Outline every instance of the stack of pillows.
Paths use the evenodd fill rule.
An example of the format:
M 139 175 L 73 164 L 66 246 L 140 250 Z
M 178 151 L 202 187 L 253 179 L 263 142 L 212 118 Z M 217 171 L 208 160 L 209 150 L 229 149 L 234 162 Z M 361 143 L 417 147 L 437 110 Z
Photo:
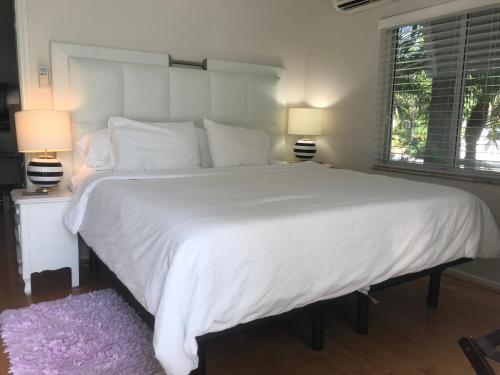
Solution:
M 263 165 L 269 163 L 269 148 L 270 144 L 268 136 L 261 130 L 222 125 L 204 118 L 204 129 L 195 127 L 193 122 L 175 123 L 144 123 L 125 118 L 111 116 L 108 122 L 108 127 L 87 134 L 76 143 L 77 148 L 85 168 L 100 171 L 106 170 L 125 171 L 139 171 L 209 167 L 223 167 L 234 166 Z

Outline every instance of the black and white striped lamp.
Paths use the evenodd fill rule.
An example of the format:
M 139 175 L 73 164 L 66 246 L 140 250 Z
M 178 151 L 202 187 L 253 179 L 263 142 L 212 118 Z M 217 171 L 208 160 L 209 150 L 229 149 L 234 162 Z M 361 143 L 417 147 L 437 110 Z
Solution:
M 32 158 L 27 167 L 27 176 L 32 183 L 37 186 L 37 191 L 48 191 L 53 188 L 56 187 L 61 180 L 63 175 L 62 163 L 58 159 L 44 156 L 40 156 L 38 157 Z
M 317 151 L 315 142 L 311 139 L 306 138 L 297 140 L 294 146 L 294 153 L 297 159 L 304 160 L 308 160 L 313 159 Z
M 42 152 L 43 154 L 31 159 L 27 167 L 27 175 L 30 181 L 37 187 L 37 191 L 45 192 L 56 187 L 61 180 L 63 175 L 63 170 L 62 163 L 57 159 L 49 154 L 62 151 L 68 151 L 72 148 L 69 113 L 63 111 L 47 110 L 30 110 L 15 113 L 16 133 L 19 152 L 28 153 L 38 153 Z
M 309 136 L 322 135 L 323 110 L 316 108 L 289 108 L 288 129 L 288 134 L 305 136 L 304 138 L 297 141 L 294 146 L 294 153 L 297 159 L 302 160 L 308 160 L 313 159 L 317 151 L 315 142 Z

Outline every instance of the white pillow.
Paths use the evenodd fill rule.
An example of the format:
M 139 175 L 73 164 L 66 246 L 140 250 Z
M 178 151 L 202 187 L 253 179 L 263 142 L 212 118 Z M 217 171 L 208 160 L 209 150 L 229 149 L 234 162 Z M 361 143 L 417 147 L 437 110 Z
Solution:
M 210 155 L 206 130 L 201 128 L 195 127 L 195 128 L 200 156 L 201 164 L 202 167 L 207 168 L 212 167 L 212 164 Z M 169 124 L 167 123 L 154 122 L 150 124 L 162 127 Z
M 207 131 L 208 141 L 211 159 L 214 167 L 238 166 L 255 165 L 263 165 L 268 164 L 269 137 L 261 130 L 222 125 L 206 119 L 204 119 L 204 126 Z
M 113 169 L 110 143 L 108 129 L 106 128 L 98 130 L 88 133 L 76 142 L 77 149 L 79 153 L 82 162 L 90 168 L 97 170 L 111 170 Z
M 139 122 L 123 118 L 111 116 L 108 122 L 108 126 L 114 162 L 114 169 L 119 171 L 142 170 L 150 170 L 200 168 L 200 158 L 196 133 L 193 123 L 166 123 L 159 126 Z
M 113 160 L 108 128 L 104 128 L 89 133 L 76 142 L 77 149 L 79 153 L 82 163 L 88 167 L 98 171 L 113 169 Z M 195 127 L 202 167 L 207 168 L 212 166 L 208 143 L 207 134 L 206 130 Z M 169 124 L 167 123 L 151 123 L 155 125 L 162 127 Z
M 197 138 L 200 155 L 201 162 L 201 166 L 205 168 L 207 168 L 212 167 L 212 163 L 210 154 L 207 134 L 207 131 L 204 129 L 199 128 L 195 127 Z

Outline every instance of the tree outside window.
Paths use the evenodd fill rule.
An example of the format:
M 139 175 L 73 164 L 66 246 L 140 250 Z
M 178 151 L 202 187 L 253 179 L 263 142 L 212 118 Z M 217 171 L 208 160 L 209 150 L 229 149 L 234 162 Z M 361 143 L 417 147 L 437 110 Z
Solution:
M 427 168 L 500 172 L 500 8 L 418 24 L 402 26 L 392 31 L 390 60 L 391 86 L 388 141 L 385 159 L 390 162 Z

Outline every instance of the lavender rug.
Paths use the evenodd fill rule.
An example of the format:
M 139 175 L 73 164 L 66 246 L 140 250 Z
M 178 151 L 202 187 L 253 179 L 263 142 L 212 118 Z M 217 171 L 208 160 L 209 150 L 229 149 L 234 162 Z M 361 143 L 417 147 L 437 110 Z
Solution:
M 16 375 L 65 374 L 78 375 L 118 374 L 123 375 L 164 374 L 154 355 L 152 344 L 152 332 L 129 305 L 111 289 L 69 297 L 60 300 L 36 304 L 29 307 L 16 310 L 7 310 L 0 314 L 0 322 L 1 336 L 10 359 L 10 372 Z

